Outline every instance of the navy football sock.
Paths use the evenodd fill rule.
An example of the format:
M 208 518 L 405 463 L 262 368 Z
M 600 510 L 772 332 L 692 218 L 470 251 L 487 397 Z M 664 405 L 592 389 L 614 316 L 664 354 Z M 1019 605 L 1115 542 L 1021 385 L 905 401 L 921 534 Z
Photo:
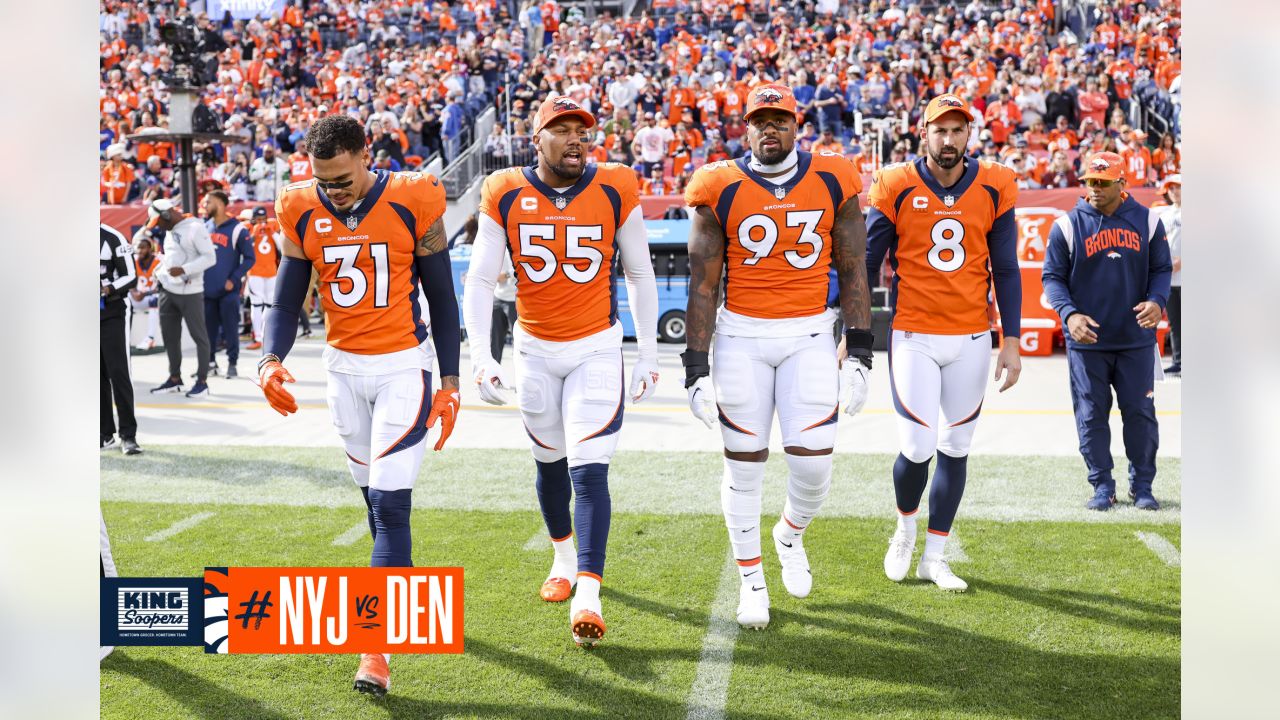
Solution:
M 574 527 L 578 540 L 578 571 L 590 573 L 602 578 L 605 562 L 607 541 L 611 516 L 611 502 L 608 485 L 608 464 L 594 463 L 571 468 L 570 473 L 576 497 L 574 519 Z
M 937 456 L 938 464 L 930 491 L 930 507 L 928 528 L 938 533 L 949 533 L 963 495 L 967 478 L 967 456 L 955 457 L 939 452 Z
M 905 514 L 914 513 L 918 508 L 925 488 L 928 481 L 930 460 L 917 463 L 910 460 L 900 453 L 893 467 L 893 477 L 897 506 L 900 513 Z
M 360 488 L 366 504 L 367 510 L 367 519 L 372 539 L 376 539 L 377 535 L 377 530 L 373 512 L 373 507 L 369 495 L 369 488 L 366 486 Z
M 389 491 L 370 489 L 369 495 L 376 525 L 376 532 L 371 559 L 371 567 L 412 567 L 410 522 L 412 489 Z
M 537 469 L 536 488 L 540 506 L 548 532 L 553 539 L 562 539 L 574 532 L 570 512 L 570 502 L 572 495 L 572 488 L 570 472 L 565 458 L 550 463 L 536 462 Z

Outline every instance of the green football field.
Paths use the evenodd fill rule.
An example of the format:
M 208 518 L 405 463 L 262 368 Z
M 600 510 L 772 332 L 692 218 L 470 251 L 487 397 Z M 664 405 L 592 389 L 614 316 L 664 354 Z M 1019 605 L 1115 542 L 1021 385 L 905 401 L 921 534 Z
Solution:
M 609 633 L 596 651 L 579 650 L 569 638 L 567 604 L 546 605 L 536 595 L 551 560 L 532 485 L 532 464 L 525 450 L 451 450 L 429 457 L 415 491 L 414 558 L 417 565 L 461 565 L 466 573 L 465 654 L 393 657 L 391 695 L 380 701 L 350 690 L 356 656 L 213 656 L 194 648 L 119 648 L 102 663 L 101 698 L 103 718 L 891 718 L 1177 718 L 1180 689 L 1180 462 L 1163 458 L 1156 493 L 1167 509 L 1149 514 L 1124 506 L 1103 515 L 1081 509 L 1087 494 L 1079 458 L 973 457 L 966 497 L 948 550 L 954 571 L 971 583 L 968 594 L 948 594 L 914 578 L 897 585 L 884 578 L 880 563 L 893 526 L 889 455 L 837 455 L 832 498 L 805 538 L 815 578 L 813 595 L 802 601 L 785 594 L 766 534 L 765 559 L 773 621 L 767 631 L 739 631 L 733 617 L 738 588 L 718 507 L 720 462 L 715 453 L 619 453 L 611 473 L 614 514 L 602 602 Z M 371 549 L 362 502 L 336 448 L 154 447 L 138 458 L 103 455 L 103 509 L 122 576 L 197 576 L 205 566 L 363 566 Z M 786 464 L 776 457 L 769 462 L 765 511 L 773 519 L 781 507 Z

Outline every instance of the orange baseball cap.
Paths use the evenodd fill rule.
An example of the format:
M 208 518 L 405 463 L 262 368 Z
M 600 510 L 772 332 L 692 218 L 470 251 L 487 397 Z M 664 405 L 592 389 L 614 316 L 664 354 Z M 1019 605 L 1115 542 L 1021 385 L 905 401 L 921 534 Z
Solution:
M 975 120 L 974 116 L 967 103 L 959 97 L 953 94 L 943 94 L 934 98 L 928 103 L 922 116 L 922 124 L 927 124 L 936 120 L 948 112 L 957 112 L 965 116 L 971 123 Z
M 797 122 L 802 121 L 802 117 L 797 111 L 797 102 L 791 89 L 783 84 L 763 84 L 755 87 L 749 92 L 745 107 L 744 120 L 748 120 L 755 112 L 766 109 L 777 109 L 790 112 L 797 117 Z
M 1079 177 L 1083 180 L 1096 179 L 1114 181 L 1123 179 L 1123 166 L 1124 162 L 1120 155 L 1110 152 L 1099 152 L 1090 156 L 1082 167 L 1087 171 Z
M 540 132 L 549 124 L 559 118 L 572 115 L 580 118 L 588 128 L 595 126 L 596 120 L 594 116 L 571 98 L 567 96 L 553 96 L 546 99 L 541 105 L 537 113 L 534 132 Z

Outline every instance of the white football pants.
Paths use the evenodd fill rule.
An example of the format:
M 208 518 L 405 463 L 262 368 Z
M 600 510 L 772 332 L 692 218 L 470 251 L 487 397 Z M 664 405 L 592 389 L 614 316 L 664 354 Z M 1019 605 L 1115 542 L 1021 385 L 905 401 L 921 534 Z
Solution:
M 251 305 L 251 321 L 254 340 L 258 342 L 263 342 L 264 318 L 266 309 L 273 302 L 275 291 L 276 278 L 249 275 L 246 284 Z
M 576 355 L 549 357 L 518 353 L 518 404 L 535 459 L 540 462 L 554 462 L 567 457 L 570 467 L 596 463 L 609 463 L 617 445 L 624 412 L 625 389 L 621 349 L 610 348 Z
M 327 400 L 333 423 L 342 439 L 348 458 L 348 466 L 356 485 L 386 491 L 409 489 L 413 487 L 425 453 L 427 432 L 426 423 L 432 402 L 431 375 L 427 370 L 410 369 L 386 374 L 365 376 L 328 372 Z
M 917 463 L 931 459 L 937 449 L 955 458 L 968 455 L 985 392 L 992 350 L 989 333 L 954 335 L 936 335 L 893 330 L 889 354 L 890 378 L 894 404 L 898 417 L 897 425 L 901 451 L 906 458 Z

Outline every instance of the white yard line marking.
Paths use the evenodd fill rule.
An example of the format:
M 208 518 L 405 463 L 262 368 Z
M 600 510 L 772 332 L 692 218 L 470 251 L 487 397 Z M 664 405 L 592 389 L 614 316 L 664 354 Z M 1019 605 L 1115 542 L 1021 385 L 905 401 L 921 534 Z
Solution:
M 184 531 L 193 527 L 207 519 L 212 517 L 216 514 L 212 512 L 201 512 L 178 521 L 169 527 L 165 529 L 152 534 L 143 539 L 148 542 L 155 542 L 167 539 Z
M 530 551 L 544 549 L 548 549 L 552 546 L 550 539 L 545 532 L 539 531 L 534 534 L 523 546 L 523 550 Z
M 369 527 L 367 519 L 361 521 L 333 540 L 331 545 L 338 546 L 349 546 L 354 544 L 363 537 L 370 533 Z
M 687 720 L 720 720 L 724 717 L 736 638 L 741 630 L 736 619 L 736 604 L 740 579 L 736 565 L 730 555 L 721 575 L 695 677 L 687 703 Z
M 953 530 L 950 534 L 944 547 L 944 559 L 950 563 L 964 563 L 971 562 L 971 559 L 964 550 L 958 535 Z
M 1167 565 L 1174 567 L 1180 566 L 1180 552 L 1172 543 L 1160 535 L 1142 531 L 1136 531 L 1135 535 L 1158 557 Z

